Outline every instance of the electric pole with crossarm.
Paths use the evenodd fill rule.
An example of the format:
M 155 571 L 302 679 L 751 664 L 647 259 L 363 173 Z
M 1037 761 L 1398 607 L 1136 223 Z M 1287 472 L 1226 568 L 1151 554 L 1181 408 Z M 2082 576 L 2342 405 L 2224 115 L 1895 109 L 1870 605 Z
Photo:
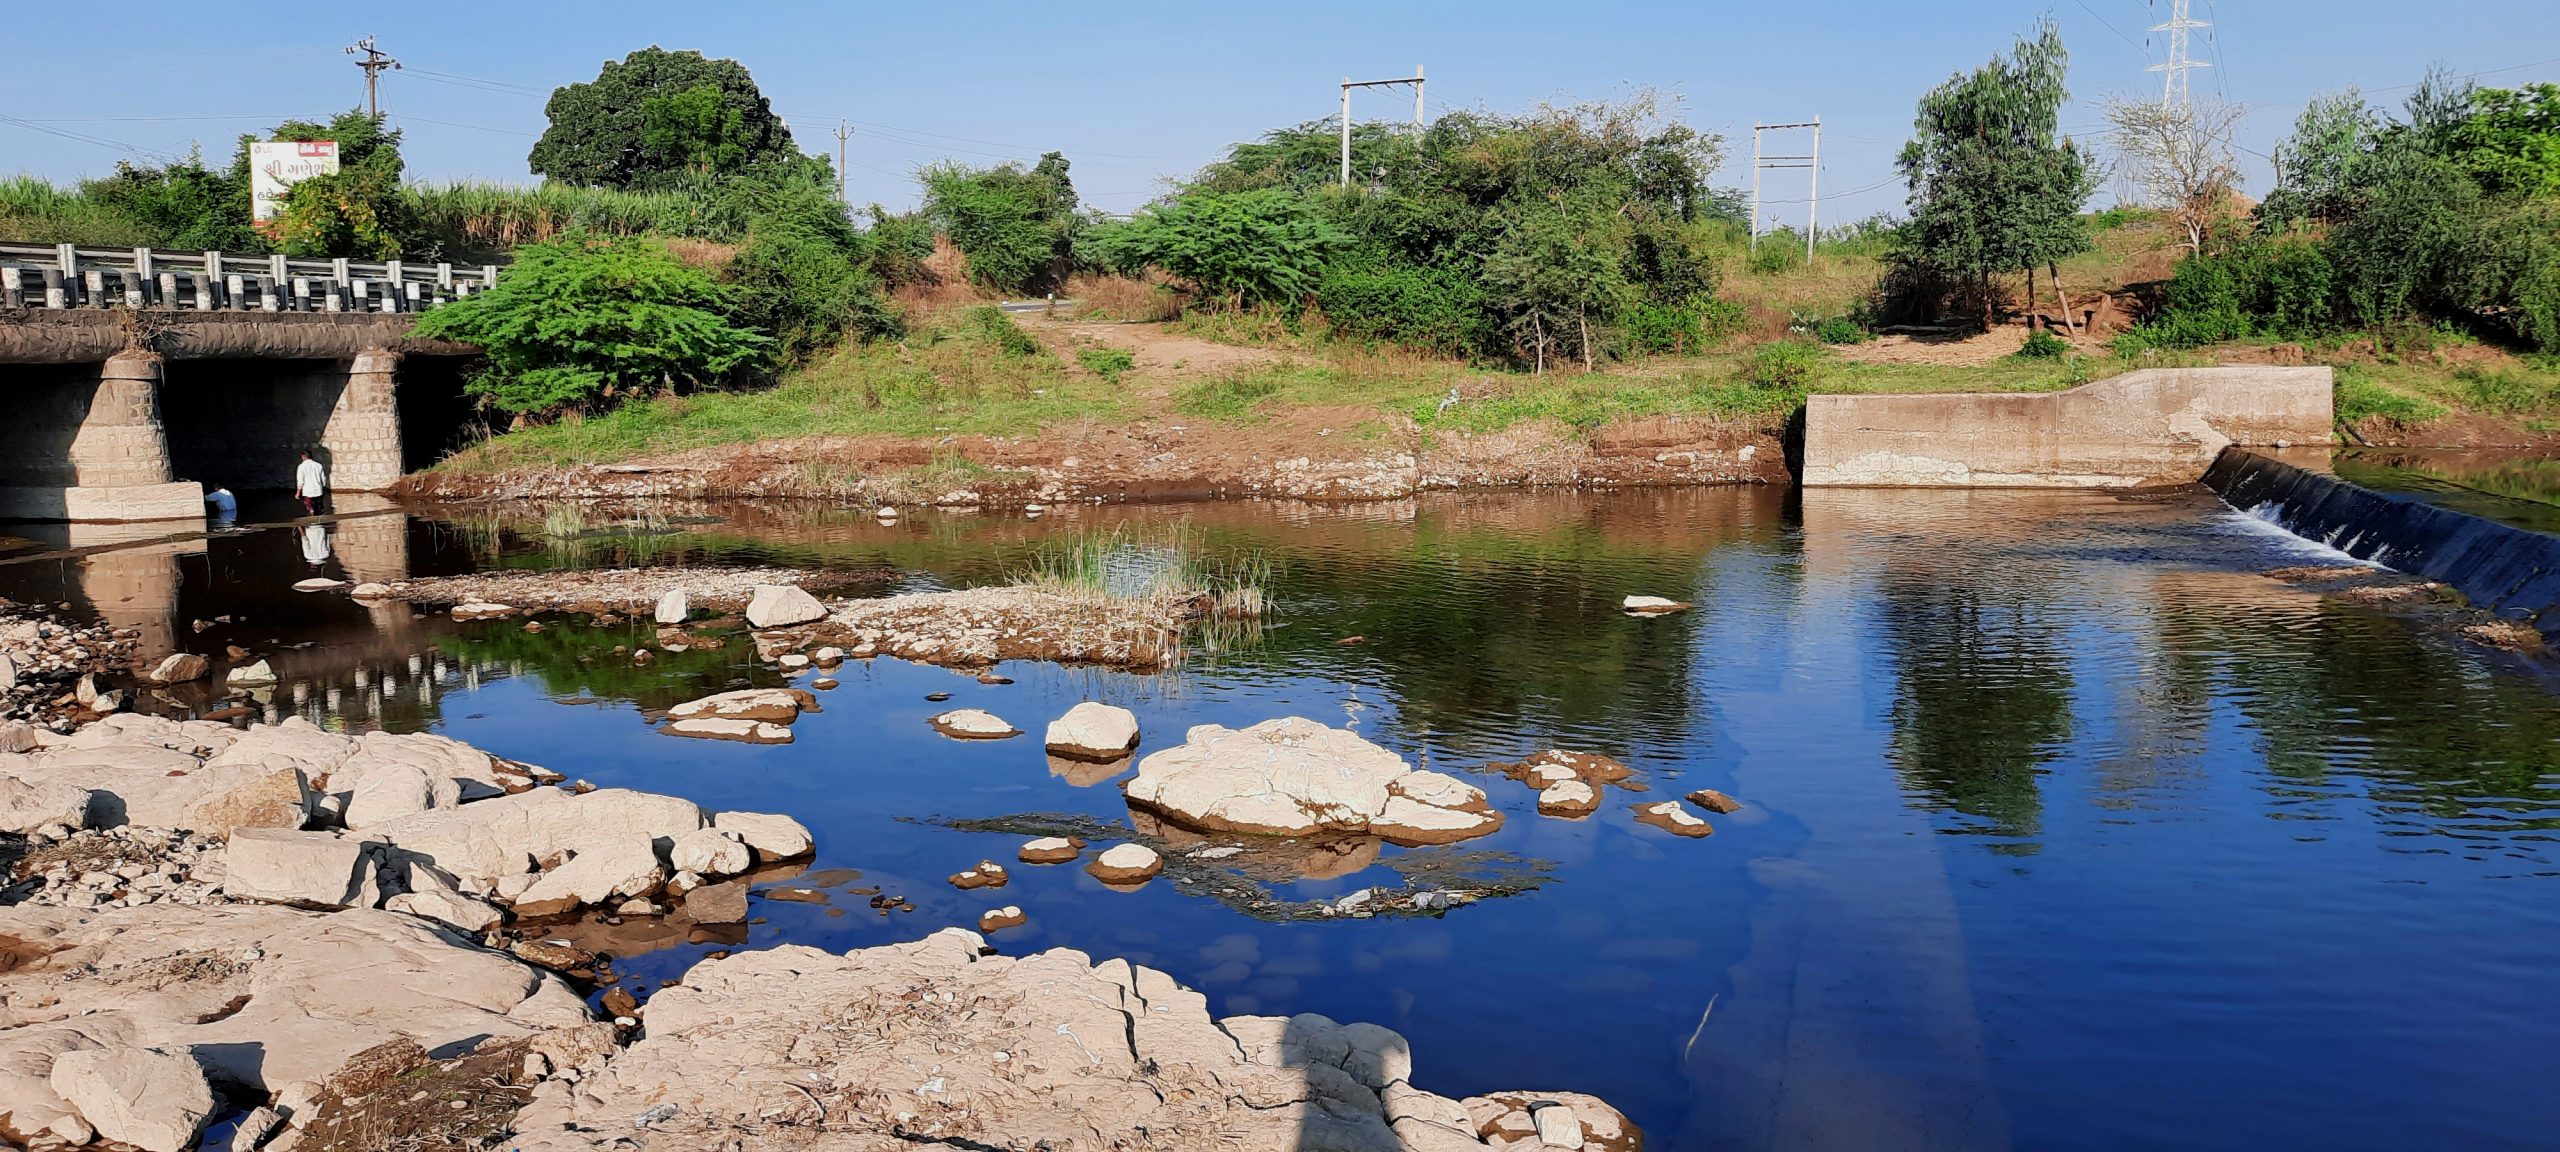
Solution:
M 401 63 L 378 50 L 374 36 L 368 35 L 342 51 L 348 55 L 362 54 L 363 58 L 354 63 L 365 72 L 366 100 L 369 116 L 377 122 L 381 119 L 378 102 L 378 77 L 383 70 L 400 70 Z

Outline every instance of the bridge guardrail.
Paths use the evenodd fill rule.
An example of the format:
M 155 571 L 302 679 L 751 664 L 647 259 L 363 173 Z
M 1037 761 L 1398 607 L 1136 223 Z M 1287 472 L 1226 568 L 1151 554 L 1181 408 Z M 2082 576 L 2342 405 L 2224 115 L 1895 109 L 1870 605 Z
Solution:
M 344 259 L 298 259 L 280 255 L 163 252 L 149 248 L 115 248 L 0 242 L 0 307 L 57 309 L 125 307 L 206 311 L 324 312 L 418 312 L 496 285 L 499 265 L 458 268 L 450 263 L 363 262 Z

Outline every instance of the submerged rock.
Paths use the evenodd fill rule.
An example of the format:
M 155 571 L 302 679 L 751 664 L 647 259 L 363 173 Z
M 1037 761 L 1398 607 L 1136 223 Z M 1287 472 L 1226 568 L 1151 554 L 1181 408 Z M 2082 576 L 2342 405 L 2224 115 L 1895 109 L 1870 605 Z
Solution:
M 1027 922 L 1027 916 L 1019 906 L 1008 906 L 982 912 L 979 921 L 979 932 L 991 932 L 1006 928 L 1017 927 Z
M 788 688 L 755 688 L 720 693 L 678 704 L 668 710 L 668 717 L 678 720 L 703 718 L 740 719 L 789 723 L 795 720 L 802 711 L 815 709 L 818 705 L 815 696 L 804 690 Z
M 1688 793 L 1686 799 L 1692 804 L 1709 811 L 1721 814 L 1729 814 L 1740 810 L 1741 804 L 1728 795 L 1718 790 L 1702 788 Z
M 1680 836 L 1693 838 L 1710 836 L 1714 829 L 1707 821 L 1690 813 L 1676 801 L 1661 801 L 1637 805 L 1634 810 L 1637 820 Z
M 1054 864 L 1074 861 L 1081 853 L 1081 848 L 1072 840 L 1062 837 L 1043 837 L 1028 841 L 1021 846 L 1017 854 L 1019 860 L 1031 864 Z
M 1143 845 L 1126 842 L 1102 852 L 1088 866 L 1088 872 L 1109 884 L 1138 884 L 1152 878 L 1163 870 L 1163 861 L 1158 853 Z
M 1479 790 L 1439 773 L 1417 772 L 1397 755 L 1352 733 L 1293 716 L 1238 730 L 1210 724 L 1191 728 L 1183 745 L 1147 755 L 1124 790 L 1130 803 L 1197 829 L 1292 837 L 1332 834 L 1373 834 L 1399 844 L 1444 844 L 1490 833 L 1503 823 Z
M 760 744 L 788 744 L 794 741 L 793 731 L 783 724 L 743 719 L 695 718 L 671 721 L 657 729 L 662 734 Z
M 1004 887 L 1009 881 L 1009 873 L 1003 866 L 992 861 L 982 861 L 970 868 L 949 877 L 949 882 L 959 889 L 970 890 L 985 887 Z
M 1046 750 L 1053 755 L 1074 759 L 1103 762 L 1120 760 L 1128 756 L 1137 745 L 1140 735 L 1135 715 L 1125 708 L 1085 700 L 1075 705 L 1059 718 L 1048 725 L 1045 735 Z

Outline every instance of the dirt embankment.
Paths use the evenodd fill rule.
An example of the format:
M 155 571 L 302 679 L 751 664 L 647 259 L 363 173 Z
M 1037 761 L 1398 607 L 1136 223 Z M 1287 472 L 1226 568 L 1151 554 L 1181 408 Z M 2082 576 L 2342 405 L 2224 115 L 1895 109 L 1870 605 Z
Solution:
M 404 494 L 435 500 L 638 497 L 775 497 L 871 500 L 890 504 L 1001 505 L 1041 502 L 1261 497 L 1337 500 L 1397 499 L 1424 490 L 1541 487 L 1608 487 L 1787 481 L 1779 428 L 1764 420 L 1658 417 L 1618 422 L 1586 435 L 1548 420 L 1483 434 L 1376 431 L 1374 409 L 1311 407 L 1277 411 L 1258 424 L 1235 425 L 1157 418 L 1116 426 L 1094 422 L 1052 428 L 1035 437 L 797 438 L 703 449 L 613 464 L 484 472 L 440 471 L 413 475 L 401 483 Z

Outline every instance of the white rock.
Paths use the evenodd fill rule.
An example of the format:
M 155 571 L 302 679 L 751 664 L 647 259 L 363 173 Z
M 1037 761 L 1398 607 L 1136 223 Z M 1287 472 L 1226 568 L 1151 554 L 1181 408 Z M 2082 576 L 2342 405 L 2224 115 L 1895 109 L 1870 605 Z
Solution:
M 762 860 L 783 860 L 805 855 L 812 850 L 813 840 L 807 828 L 795 819 L 781 815 L 732 811 L 716 813 L 710 825 L 723 833 L 733 833 Z
M 1000 908 L 989 910 L 981 914 L 978 929 L 982 932 L 990 932 L 1001 929 L 1019 926 L 1027 922 L 1027 917 L 1020 907 L 1008 905 Z
M 489 619 L 510 615 L 515 611 L 514 607 L 504 604 L 475 600 L 456 605 L 450 610 L 454 619 L 466 621 Z
M 87 827 L 92 795 L 88 789 L 59 781 L 29 782 L 13 776 L 0 775 L 0 831 L 25 834 L 50 825 L 66 826 L 75 829 Z
M 733 875 L 747 871 L 753 864 L 753 855 L 747 845 L 715 828 L 707 827 L 677 837 L 670 851 L 669 864 L 678 871 L 713 877 Z
M 824 606 L 813 596 L 801 588 L 788 585 L 760 585 L 755 587 L 752 598 L 745 614 L 750 625 L 757 628 L 786 627 L 822 619 L 827 614 Z
M 786 688 L 760 688 L 723 692 L 678 704 L 668 710 L 669 717 L 679 720 L 705 718 L 760 720 L 787 724 L 795 720 L 802 711 L 816 706 L 816 698 L 805 690 Z
M 521 916 L 545 916 L 568 912 L 584 906 L 604 904 L 616 898 L 643 895 L 657 890 L 668 877 L 656 850 L 646 838 L 617 838 L 577 853 L 572 859 L 545 873 L 513 900 L 514 911 Z
M 0 654 L 0 693 L 14 692 L 18 682 L 18 670 L 13 660 L 5 654 Z
M 224 891 L 235 898 L 342 908 L 357 904 L 374 883 L 382 845 L 376 841 L 342 836 L 334 832 L 271 828 L 239 828 L 232 833 L 223 851 Z
M 79 1116 L 101 1136 L 151 1152 L 181 1152 L 192 1147 L 194 1139 L 214 1110 L 213 1094 L 202 1069 L 190 1055 L 156 1048 L 98 1048 L 65 1053 L 56 1058 L 49 1077 L 52 1090 L 78 1110 Z
M 1125 788 L 1128 801 L 1195 829 L 1293 837 L 1330 833 L 1372 833 L 1403 843 L 1444 843 L 1490 832 L 1502 822 L 1477 789 L 1439 773 L 1417 772 L 1397 755 L 1350 732 L 1292 716 L 1237 730 L 1209 724 L 1191 728 L 1183 745 L 1146 755 Z
M 1082 852 L 1071 840 L 1060 837 L 1042 837 L 1025 842 L 1018 850 L 1018 859 L 1025 863 L 1036 864 L 1055 864 L 1075 860 Z
M 356 584 L 351 591 L 351 596 L 358 599 L 381 599 L 389 596 L 391 591 L 388 585 L 380 582 L 368 581 Z
M 322 577 L 316 577 L 297 581 L 293 586 L 294 590 L 300 592 L 314 592 L 334 590 L 347 587 L 347 581 Z
M 1045 737 L 1046 751 L 1056 755 L 1078 759 L 1101 761 L 1117 760 L 1128 755 L 1138 743 L 1140 734 L 1135 715 L 1127 708 L 1086 701 L 1075 705 L 1047 727 Z
M 384 902 L 384 909 L 443 923 L 475 937 L 497 926 L 504 917 L 499 910 L 486 902 L 455 892 L 428 891 L 405 893 L 393 896 Z
M 1677 801 L 1662 801 L 1637 805 L 1634 810 L 1636 819 L 1681 836 L 1694 838 L 1711 835 L 1714 829 L 1707 821 L 1689 812 Z
M 170 684 L 191 682 L 202 678 L 209 673 L 210 663 L 206 657 L 192 653 L 176 653 L 164 658 L 147 676 L 153 683 Z
M 1599 800 L 1597 792 L 1588 784 L 1578 779 L 1567 778 L 1549 785 L 1540 791 L 1537 800 L 1538 809 L 1541 814 L 1555 816 L 1584 816 L 1597 808 Z
M 654 614 L 655 623 L 672 626 L 684 624 L 690 612 L 689 595 L 683 587 L 668 589 L 657 601 Z
M 1628 595 L 1622 602 L 1622 610 L 1631 613 L 1654 615 L 1675 612 L 1691 608 L 1691 604 L 1654 596 Z
M 1008 738 L 1020 734 L 1020 730 L 993 714 L 981 709 L 965 708 L 947 711 L 929 718 L 929 724 L 944 735 L 957 739 L 995 739 Z
M 385 762 L 354 772 L 341 809 L 341 820 L 349 829 L 360 830 L 421 812 L 459 805 L 462 787 L 452 777 L 433 774 L 412 764 Z M 338 792 L 338 778 L 352 775 L 344 768 L 332 776 L 332 793 Z
M 835 646 L 821 646 L 811 653 L 812 660 L 822 668 L 830 668 L 841 664 L 847 656 L 843 648 Z
M 568 854 L 636 843 L 654 849 L 705 825 L 705 815 L 697 805 L 679 798 L 613 788 L 576 796 L 555 788 L 538 789 L 410 816 L 368 829 L 367 835 L 389 841 L 403 857 L 420 857 L 457 878 L 468 892 L 499 890 L 500 881 L 530 872 L 536 861 L 555 860 Z
M 1550 1104 L 1533 1109 L 1532 1116 L 1541 1146 L 1572 1150 L 1580 1150 L 1584 1143 L 1582 1125 L 1574 1110 L 1570 1106 L 1562 1104 Z
M 226 676 L 226 684 L 234 686 L 251 686 L 272 685 L 278 682 L 276 676 L 267 660 L 261 659 L 250 664 L 231 669 Z
M 657 729 L 661 734 L 759 744 L 788 744 L 794 741 L 792 729 L 782 724 L 745 719 L 694 718 L 671 721 Z
M 1158 853 L 1146 846 L 1133 843 L 1123 843 L 1106 850 L 1087 866 L 1089 872 L 1107 883 L 1126 884 L 1144 882 L 1162 871 L 1162 860 Z

